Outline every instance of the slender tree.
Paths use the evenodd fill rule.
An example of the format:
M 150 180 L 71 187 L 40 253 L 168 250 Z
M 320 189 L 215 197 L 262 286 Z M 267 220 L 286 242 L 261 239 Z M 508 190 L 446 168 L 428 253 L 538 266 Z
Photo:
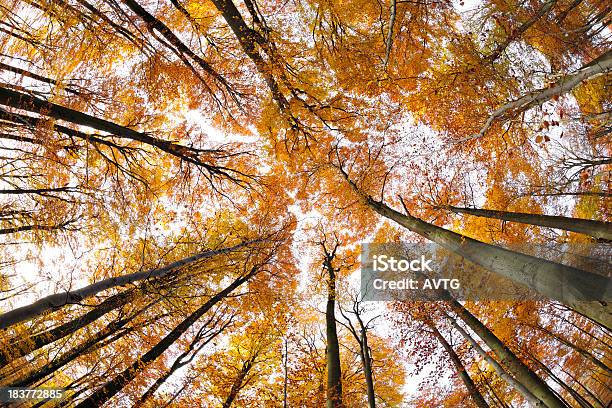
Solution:
M 544 407 L 546 405 L 528 390 L 526 386 L 514 378 L 493 358 L 487 354 L 487 353 L 469 333 L 458 324 L 453 318 L 449 316 L 448 319 L 456 330 L 465 338 L 484 360 L 492 366 L 497 374 L 522 395 L 529 403 L 535 407 Z
M 227 328 L 232 323 L 233 315 L 228 320 L 220 324 L 219 319 L 213 314 L 200 328 L 189 344 L 186 350 L 181 353 L 174 361 L 170 367 L 164 371 L 138 400 L 134 403 L 133 407 L 136 408 L 146 406 L 147 402 L 151 400 L 159 388 L 179 369 L 191 363 L 200 351 Z
M 515 354 L 489 329 L 483 323 L 456 300 L 450 300 L 449 305 L 451 308 L 470 329 L 479 336 L 498 358 L 501 363 L 517 381 L 520 384 L 533 396 L 544 403 L 549 407 L 554 407 L 561 408 L 566 406 L 564 402 L 552 391 L 548 385 Z
M 463 208 L 451 206 L 445 206 L 444 208 L 456 213 L 474 215 L 474 216 L 490 218 L 511 222 L 515 222 L 565 230 L 589 235 L 597 239 L 612 240 L 612 223 L 568 217 L 503 211 L 471 208 Z
M 336 238 L 332 248 L 328 248 L 324 240 L 319 243 L 323 251 L 323 268 L 327 275 L 327 286 L 326 321 L 326 337 L 327 343 L 326 350 L 327 372 L 327 408 L 343 408 L 342 389 L 342 375 L 340 361 L 340 350 L 336 325 L 335 309 L 336 305 L 336 279 L 338 270 L 333 264 L 336 256 L 336 252 L 340 245 Z
M 469 394 L 476 406 L 480 408 L 489 408 L 489 405 L 486 401 L 476 385 L 469 375 L 461 360 L 453 348 L 440 332 L 432 320 L 425 320 L 426 325 L 432 330 L 433 334 L 443 347 L 454 366 L 456 371 L 467 389 Z

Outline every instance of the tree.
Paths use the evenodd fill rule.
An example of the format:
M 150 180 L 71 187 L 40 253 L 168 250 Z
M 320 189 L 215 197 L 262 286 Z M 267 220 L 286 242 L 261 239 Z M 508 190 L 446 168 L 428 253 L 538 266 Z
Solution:
M 340 361 L 340 350 L 337 333 L 335 312 L 336 304 L 336 280 L 338 269 L 333 264 L 340 244 L 335 236 L 335 241 L 331 244 L 332 248 L 328 248 L 325 237 L 319 244 L 323 252 L 323 267 L 327 275 L 327 286 L 326 321 L 326 336 L 327 344 L 326 349 L 327 371 L 327 408 L 339 408 L 343 407 L 342 387 L 342 375 Z
M 355 294 L 351 300 L 352 304 L 351 310 L 346 312 L 355 316 L 357 323 L 356 328 L 351 319 L 346 315 L 340 305 L 340 312 L 347 323 L 345 324 L 341 322 L 351 333 L 359 345 L 359 352 L 363 368 L 367 391 L 368 407 L 373 408 L 376 406 L 376 397 L 373 376 L 371 351 L 368 342 L 368 332 L 371 328 L 370 323 L 379 316 L 375 316 L 367 321 L 364 321 L 363 315 L 366 309 L 358 298 L 360 294 Z
M 587 234 L 596 238 L 609 240 L 612 236 L 612 226 L 606 222 L 580 219 L 568 217 L 542 215 L 536 214 L 518 213 L 502 211 L 470 208 L 461 208 L 452 206 L 444 207 L 453 212 L 503 220 L 503 221 L 518 222 L 552 228 L 557 228 L 570 231 Z
M 448 342 L 436 327 L 434 322 L 427 320 L 426 323 L 447 353 L 455 368 L 469 392 L 471 397 L 478 408 L 487 408 L 489 405 L 484 398 L 468 374 L 459 357 Z

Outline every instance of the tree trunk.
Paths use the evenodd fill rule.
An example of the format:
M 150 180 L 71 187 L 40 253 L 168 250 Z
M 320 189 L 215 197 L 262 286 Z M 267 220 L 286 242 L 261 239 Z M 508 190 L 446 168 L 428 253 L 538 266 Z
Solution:
M 284 348 L 283 371 L 284 376 L 283 380 L 283 408 L 288 408 L 288 341 L 286 337 L 284 340 Z
M 541 378 L 526 365 L 490 330 L 477 318 L 458 302 L 454 299 L 449 301 L 450 307 L 470 328 L 475 333 L 482 339 L 502 363 L 516 379 L 528 389 L 530 393 L 543 402 L 550 408 L 567 408 L 567 406 L 548 386 Z
M 0 348 L 0 365 L 4 365 L 12 361 L 29 354 L 38 349 L 54 342 L 77 331 L 93 322 L 107 313 L 113 310 L 117 309 L 134 300 L 137 294 L 136 290 L 126 290 L 109 297 L 91 310 L 83 315 L 61 325 L 43 332 L 18 341 Z
M 246 55 L 251 59 L 260 75 L 264 78 L 266 84 L 270 90 L 271 94 L 279 109 L 282 113 L 286 113 L 289 104 L 282 92 L 276 80 L 272 74 L 273 70 L 260 54 L 257 50 L 258 46 L 270 49 L 269 44 L 263 39 L 259 33 L 248 27 L 239 11 L 236 7 L 232 0 L 212 0 L 213 4 L 222 15 L 228 25 L 236 37 Z M 274 64 L 274 55 L 268 55 L 270 62 Z
M 544 16 L 547 15 L 558 0 L 547 0 L 538 10 L 535 15 L 524 23 L 512 30 L 511 34 L 504 41 L 497 46 L 491 54 L 486 57 L 486 60 L 493 62 L 503 53 L 512 42 L 516 40 L 532 26 L 536 22 Z
M 579 69 L 572 73 L 564 75 L 556 82 L 550 86 L 530 92 L 519 98 L 503 105 L 497 109 L 489 116 L 484 125 L 477 134 L 473 135 L 457 142 L 463 142 L 480 138 L 484 136 L 491 127 L 495 121 L 518 115 L 551 99 L 564 94 L 570 91 L 584 81 L 598 76 L 612 70 L 612 51 L 607 51 L 594 60 L 584 65 Z
M 535 396 L 520 382 L 507 373 L 501 365 L 494 359 L 479 345 L 477 341 L 473 338 L 452 318 L 448 317 L 449 320 L 453 326 L 471 345 L 486 362 L 490 364 L 498 375 L 517 391 L 534 407 L 545 407 L 545 404 Z
M 226 90 L 230 90 L 229 85 L 224 78 L 215 71 L 211 65 L 202 58 L 196 54 L 175 35 L 164 23 L 153 16 L 134 0 L 123 0 L 124 3 L 141 19 L 146 23 L 147 28 L 151 31 L 155 30 L 161 34 L 174 48 L 172 51 L 184 62 L 186 57 L 190 58 Z
M 132 408 L 139 408 L 152 398 L 155 393 L 177 370 L 190 363 L 194 359 L 198 352 L 224 330 L 229 325 L 229 321 L 209 336 L 202 342 L 203 338 L 203 330 L 201 329 L 191 342 L 188 348 L 177 357 L 173 363 L 147 390 L 133 405 Z M 212 318 L 204 324 L 203 328 L 212 323 Z M 190 357 L 186 358 L 190 353 L 192 353 Z
M 607 377 L 612 377 L 612 369 L 606 364 L 600 360 L 594 355 L 587 350 L 573 343 L 561 335 L 550 330 L 536 325 L 528 325 L 528 327 L 538 330 L 555 340 L 576 352 L 591 362 L 605 373 Z
M 17 308 L 0 315 L 0 329 L 28 320 L 41 315 L 46 312 L 57 309 L 65 305 L 72 303 L 79 303 L 83 300 L 93 296 L 104 290 L 123 286 L 147 279 L 157 279 L 165 276 L 177 270 L 182 267 L 193 263 L 197 261 L 219 255 L 233 252 L 257 241 L 248 241 L 234 246 L 217 250 L 211 250 L 202 252 L 169 264 L 163 267 L 146 271 L 142 271 L 105 279 L 76 290 L 50 295 L 39 300 L 29 305 Z
M 238 278 L 224 289 L 212 297 L 178 325 L 150 350 L 139 358 L 130 366 L 121 373 L 94 392 L 87 398 L 75 406 L 78 408 L 93 408 L 101 406 L 116 394 L 127 384 L 143 371 L 162 354 L 203 315 L 211 308 L 256 274 L 257 269 L 253 268 L 249 274 Z
M 605 404 L 599 397 L 584 384 L 580 380 L 580 379 L 575 377 L 572 373 L 565 370 L 561 367 L 561 371 L 565 374 L 581 389 L 595 402 L 602 407 L 609 408 L 609 404 Z M 578 375 L 582 375 L 582 373 L 578 373 Z
M 335 311 L 336 287 L 336 271 L 332 264 L 333 254 L 330 255 L 326 254 L 324 266 L 327 271 L 329 276 L 328 283 L 328 294 L 326 309 L 326 329 L 327 345 L 326 349 L 327 371 L 327 408 L 343 408 L 340 356 L 339 344 L 337 334 Z
M 238 375 L 232 384 L 232 386 L 228 395 L 223 404 L 222 408 L 230 408 L 233 402 L 244 385 L 244 382 L 246 377 L 254 364 L 255 359 L 257 355 L 253 355 L 250 359 L 244 362 L 242 367 Z
M 450 344 L 445 339 L 431 320 L 424 321 L 431 330 L 432 330 L 434 335 L 441 344 L 449 356 L 457 372 L 467 389 L 477 407 L 482 408 L 489 408 L 489 406 L 473 381 L 470 377 L 461 360 Z
M 361 356 L 363 365 L 366 384 L 368 403 L 369 408 L 376 408 L 376 397 L 373 379 L 372 362 L 368 341 L 367 329 L 358 313 L 355 313 L 360 327 L 360 337 L 359 342 L 361 350 Z
M 574 218 L 568 217 L 533 214 L 469 208 L 462 208 L 451 206 L 445 207 L 446 208 L 456 213 L 468 214 L 476 216 L 497 219 L 505 221 L 521 223 L 571 231 L 588 235 L 598 239 L 612 240 L 612 223 L 608 222 Z
M 488 244 L 428 223 L 410 215 L 404 215 L 360 192 L 344 172 L 345 178 L 366 201 L 367 205 L 379 214 L 428 239 L 478 265 L 490 271 L 522 284 L 540 294 L 560 301 L 575 310 L 587 316 L 608 328 L 612 328 L 612 312 L 605 300 L 612 298 L 612 284 L 609 278 L 561 264 Z
M 486 386 L 489 393 L 492 398 L 497 403 L 494 405 L 504 408 L 511 408 L 498 394 L 497 390 L 493 387 L 488 377 L 487 378 L 487 373 L 483 373 L 479 366 L 477 368 L 482 378 L 482 379 Z
M 18 67 L 16 67 L 0 62 L 0 69 L 11 72 L 19 74 L 23 76 L 31 78 L 45 83 L 57 86 L 62 86 L 62 84 L 56 80 L 39 75 Z M 64 86 L 63 89 L 67 92 L 77 95 L 80 95 L 80 92 L 73 89 L 68 86 Z
M 236 179 L 231 174 L 233 170 L 220 166 L 216 166 L 209 161 L 200 158 L 201 154 L 210 154 L 211 150 L 202 150 L 154 137 L 145 132 L 140 132 L 122 125 L 44 100 L 25 93 L 15 91 L 0 86 L 0 104 L 72 123 L 76 125 L 88 127 L 102 132 L 106 132 L 116 136 L 140 142 L 149 145 L 180 159 L 205 169 L 212 175 L 227 177 L 231 180 Z

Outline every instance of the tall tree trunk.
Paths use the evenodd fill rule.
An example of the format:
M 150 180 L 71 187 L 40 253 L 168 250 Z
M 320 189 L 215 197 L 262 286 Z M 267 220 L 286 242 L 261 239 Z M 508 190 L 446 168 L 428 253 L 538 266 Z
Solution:
M 457 372 L 467 389 L 475 404 L 480 408 L 489 408 L 489 405 L 484 398 L 473 381 L 470 377 L 461 360 L 450 344 L 446 340 L 431 320 L 426 320 L 425 322 L 432 331 L 437 340 L 441 343 L 443 347 L 449 356 Z
M 221 408 L 230 408 L 237 396 L 241 389 L 243 388 L 245 379 L 249 372 L 253 367 L 256 356 L 255 354 L 248 360 L 244 362 L 242 367 L 240 371 L 231 386 L 230 391 Z
M 327 408 L 343 408 L 341 372 L 339 343 L 337 333 L 335 313 L 336 287 L 336 270 L 332 264 L 334 258 L 335 250 L 331 253 L 325 252 L 324 267 L 328 274 L 327 291 L 326 318 L 326 329 L 327 345 L 326 349 L 327 371 Z
M 154 137 L 147 133 L 138 131 L 122 125 L 41 99 L 26 93 L 16 91 L 0 86 L 0 104 L 38 114 L 48 117 L 69 122 L 76 125 L 88 127 L 102 132 L 106 132 L 116 136 L 140 142 L 156 148 L 177 158 L 193 164 L 207 170 L 212 175 L 225 177 L 234 181 L 238 180 L 230 173 L 241 174 L 224 166 L 215 166 L 209 159 L 214 151 L 187 146 Z M 19 117 L 19 113 L 14 116 Z
M 217 73 L 211 65 L 202 58 L 196 54 L 175 35 L 170 28 L 143 8 L 139 3 L 133 0 L 123 0 L 123 3 L 127 5 L 137 16 L 145 22 L 148 29 L 153 33 L 154 30 L 158 32 L 172 45 L 171 50 L 191 69 L 191 65 L 188 60 L 187 57 L 194 61 L 197 65 L 209 75 L 224 89 L 231 92 L 231 88 L 225 79 L 221 75 Z M 203 81 L 206 86 L 208 81 Z M 160 41 L 164 46 L 164 43 Z
M 514 378 L 508 373 L 505 370 L 497 361 L 490 356 L 488 354 L 468 332 L 461 327 L 452 317 L 447 317 L 453 326 L 471 345 L 486 362 L 489 363 L 498 375 L 517 391 L 534 407 L 545 407 L 545 404 L 535 396 L 519 381 Z
M 599 405 L 603 407 L 609 408 L 608 400 L 606 404 L 592 391 L 578 378 L 571 373 L 565 370 L 561 366 L 561 371 L 565 374 L 581 389 L 594 401 Z M 580 377 L 583 373 L 577 373 Z
M 372 359 L 368 342 L 367 327 L 357 312 L 356 315 L 360 328 L 360 336 L 359 341 L 361 352 L 361 356 L 366 384 L 368 403 L 369 408 L 376 408 L 376 398 L 373 378 L 372 363 Z
M 242 16 L 232 0 L 212 0 L 213 4 L 222 15 L 228 25 L 236 37 L 245 54 L 251 59 L 260 75 L 264 78 L 266 84 L 270 90 L 272 97 L 276 103 L 280 111 L 285 114 L 289 104 L 272 73 L 275 55 L 268 55 L 269 59 L 272 64 L 268 64 L 258 51 L 258 46 L 263 47 L 268 51 L 272 48 L 259 33 L 247 26 Z
M 575 72 L 564 75 L 556 82 L 550 86 L 530 92 L 515 100 L 506 103 L 491 113 L 484 125 L 478 133 L 458 142 L 463 142 L 483 137 L 493 124 L 496 121 L 513 117 L 541 104 L 553 98 L 564 94 L 570 91 L 584 81 L 608 72 L 612 69 L 612 51 L 608 51 L 592 61 L 584 65 Z
M 387 67 L 392 49 L 393 41 L 394 27 L 397 14 L 397 0 L 391 0 L 390 11 L 389 25 L 386 39 L 385 44 L 386 45 L 384 62 L 383 65 L 385 68 Z
M 478 367 L 477 368 L 478 370 L 482 378 L 482 379 L 486 386 L 489 393 L 492 398 L 496 403 L 495 405 L 500 407 L 503 408 L 511 408 L 506 402 L 506 401 L 499 396 L 497 391 L 492 385 L 486 373 L 482 373 L 484 372 Z
M 345 315 L 341 308 L 340 312 L 347 321 L 346 327 L 354 337 L 359 346 L 359 354 L 363 369 L 366 385 L 368 404 L 369 408 L 376 408 L 376 397 L 373 379 L 372 363 L 372 359 L 368 342 L 368 328 L 360 316 L 359 302 L 356 298 L 354 301 L 352 313 L 356 316 L 359 326 L 359 330 L 353 325 L 350 318 Z
M 77 408 L 93 408 L 101 406 L 116 394 L 127 384 L 142 372 L 154 361 L 161 355 L 204 314 L 211 308 L 230 294 L 237 288 L 254 276 L 257 272 L 257 268 L 253 268 L 249 274 L 239 277 L 224 289 L 212 297 L 199 308 L 191 314 L 178 325 L 152 348 L 138 359 L 121 373 L 98 389 L 83 401 L 76 405 Z
M 446 208 L 456 213 L 468 214 L 476 216 L 502 220 L 559 229 L 585 234 L 599 239 L 612 240 L 612 223 L 608 222 L 566 217 L 502 211 L 470 208 L 463 208 L 451 206 L 446 206 Z
M 600 360 L 594 355 L 587 350 L 573 343 L 561 335 L 550 330 L 537 325 L 529 325 L 527 326 L 540 331 L 555 340 L 569 348 L 570 348 L 591 362 L 605 373 L 608 377 L 612 377 L 612 369 L 606 364 Z
M 138 408 L 142 407 L 152 398 L 155 393 L 177 370 L 190 363 L 191 363 L 200 350 L 227 328 L 227 327 L 231 322 L 231 320 L 212 333 L 204 339 L 204 333 L 203 328 L 212 323 L 213 319 L 211 317 L 203 326 L 191 342 L 187 349 L 178 356 L 173 363 L 147 390 L 133 405 L 132 408 Z
M 141 271 L 115 277 L 111 277 L 89 285 L 79 289 L 51 295 L 45 297 L 29 305 L 17 308 L 0 315 L 0 329 L 28 320 L 41 315 L 46 312 L 60 308 L 65 305 L 72 303 L 78 303 L 103 291 L 109 289 L 135 283 L 142 280 L 151 279 L 159 279 L 185 266 L 201 260 L 223 254 L 227 254 L 245 247 L 257 241 L 248 241 L 231 247 L 214 250 L 205 251 L 182 259 L 171 263 L 163 267 L 146 271 Z
M 29 354 L 36 350 L 71 334 L 88 325 L 109 312 L 117 309 L 132 301 L 136 298 L 138 291 L 131 289 L 119 293 L 109 297 L 88 312 L 76 318 L 61 325 L 38 334 L 17 341 L 0 348 L 0 365 L 4 365 L 12 361 Z
M 541 378 L 526 365 L 490 330 L 477 318 L 458 302 L 453 299 L 448 302 L 451 308 L 467 325 L 472 331 L 478 335 L 497 357 L 504 367 L 506 367 L 515 378 L 528 389 L 530 393 L 543 402 L 550 408 L 567 408 L 567 406 L 548 386 Z
M 486 60 L 493 62 L 503 53 L 512 42 L 520 38 L 520 36 L 524 33 L 535 23 L 544 16 L 548 14 L 557 1 L 558 0 L 547 0 L 538 10 L 533 17 L 511 31 L 511 33 L 502 43 L 498 44 L 491 54 L 486 57 Z
M 575 310 L 587 316 L 608 328 L 612 328 L 612 312 L 605 300 L 612 298 L 612 281 L 607 277 L 510 250 L 482 242 L 426 222 L 410 215 L 405 215 L 361 192 L 344 171 L 340 169 L 346 179 L 371 209 L 383 216 L 424 237 L 490 271 L 522 284 L 540 294 L 560 301 Z
M 65 85 L 53 79 L 49 78 L 39 75 L 18 67 L 16 67 L 0 62 L 0 69 L 11 72 L 43 82 L 49 84 L 60 86 Z M 67 92 L 78 95 L 82 94 L 80 92 L 67 86 L 63 86 L 63 89 Z

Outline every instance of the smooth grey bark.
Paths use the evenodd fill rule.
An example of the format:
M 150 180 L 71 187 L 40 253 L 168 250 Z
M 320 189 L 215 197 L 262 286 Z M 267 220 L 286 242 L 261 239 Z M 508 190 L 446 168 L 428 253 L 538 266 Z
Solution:
M 505 221 L 534 225 L 571 231 L 588 235 L 598 239 L 612 240 L 612 223 L 608 222 L 559 216 L 544 215 L 483 209 L 454 207 L 455 206 L 445 206 L 444 208 L 456 213 L 467 214 L 482 217 L 497 219 Z
M 456 371 L 467 389 L 476 406 L 480 408 L 490 408 L 488 404 L 469 375 L 461 360 L 452 347 L 436 327 L 433 321 L 428 320 L 424 323 L 432 330 L 434 337 L 438 340 L 445 350 L 454 366 Z
M 0 315 L 0 329 L 6 328 L 18 323 L 29 320 L 46 312 L 60 308 L 68 304 L 76 303 L 93 296 L 102 291 L 131 284 L 148 279 L 157 279 L 165 276 L 185 266 L 200 260 L 223 254 L 227 254 L 245 247 L 260 240 L 247 241 L 227 248 L 205 251 L 182 259 L 171 263 L 163 267 L 146 271 L 142 271 L 115 277 L 108 278 L 76 290 L 68 291 L 61 293 L 49 295 L 29 305 L 17 308 Z
M 342 174 L 352 187 L 365 201 L 366 205 L 382 216 L 389 219 L 443 247 L 488 270 L 525 286 L 542 295 L 559 301 L 607 328 L 612 328 L 612 311 L 607 302 L 612 298 L 612 280 L 607 277 L 554 262 L 510 250 L 494 245 L 482 242 L 426 222 L 409 214 L 405 215 L 361 192 L 344 171 L 340 168 Z
M 592 61 L 584 65 L 575 72 L 563 76 L 558 81 L 547 87 L 530 92 L 515 100 L 506 103 L 491 113 L 483 126 L 478 133 L 455 142 L 459 143 L 484 137 L 495 121 L 514 115 L 517 115 L 543 103 L 557 96 L 567 93 L 584 81 L 608 72 L 612 69 L 612 51 L 608 51 Z
M 575 292 L 597 293 L 598 292 L 609 293 L 608 285 L 609 279 L 598 275 L 502 248 L 481 242 L 423 221 L 410 215 L 404 215 L 362 193 L 343 169 L 338 168 L 354 190 L 365 200 L 367 205 L 381 215 L 438 244 L 491 271 L 523 284 L 539 293 L 555 298 L 559 297 L 554 289 L 564 282 L 570 287 L 572 296 L 564 298 L 565 304 L 585 314 L 591 315 L 592 319 L 607 327 L 612 326 L 610 309 L 605 302 L 580 302 L 575 300 Z M 549 408 L 566 408 L 566 404 L 548 387 L 546 383 L 524 364 L 483 324 L 448 294 L 449 303 L 455 311 L 487 344 L 500 359 L 522 383 L 526 385 L 532 394 L 546 403 Z M 570 282 L 569 277 L 575 277 L 578 282 Z
M 470 344 L 487 363 L 489 363 L 498 375 L 521 394 L 530 404 L 531 406 L 538 407 L 545 407 L 544 403 L 535 396 L 520 382 L 513 377 L 494 359 L 478 344 L 478 342 L 451 317 L 447 316 L 448 319 L 452 325 Z
M 507 368 L 511 375 L 527 388 L 530 393 L 545 404 L 548 408 L 567 408 L 565 402 L 560 399 L 540 377 L 517 357 L 503 342 L 476 317 L 457 301 L 451 298 L 448 303 L 451 308 L 459 317 L 491 350 L 499 360 L 503 366 Z

